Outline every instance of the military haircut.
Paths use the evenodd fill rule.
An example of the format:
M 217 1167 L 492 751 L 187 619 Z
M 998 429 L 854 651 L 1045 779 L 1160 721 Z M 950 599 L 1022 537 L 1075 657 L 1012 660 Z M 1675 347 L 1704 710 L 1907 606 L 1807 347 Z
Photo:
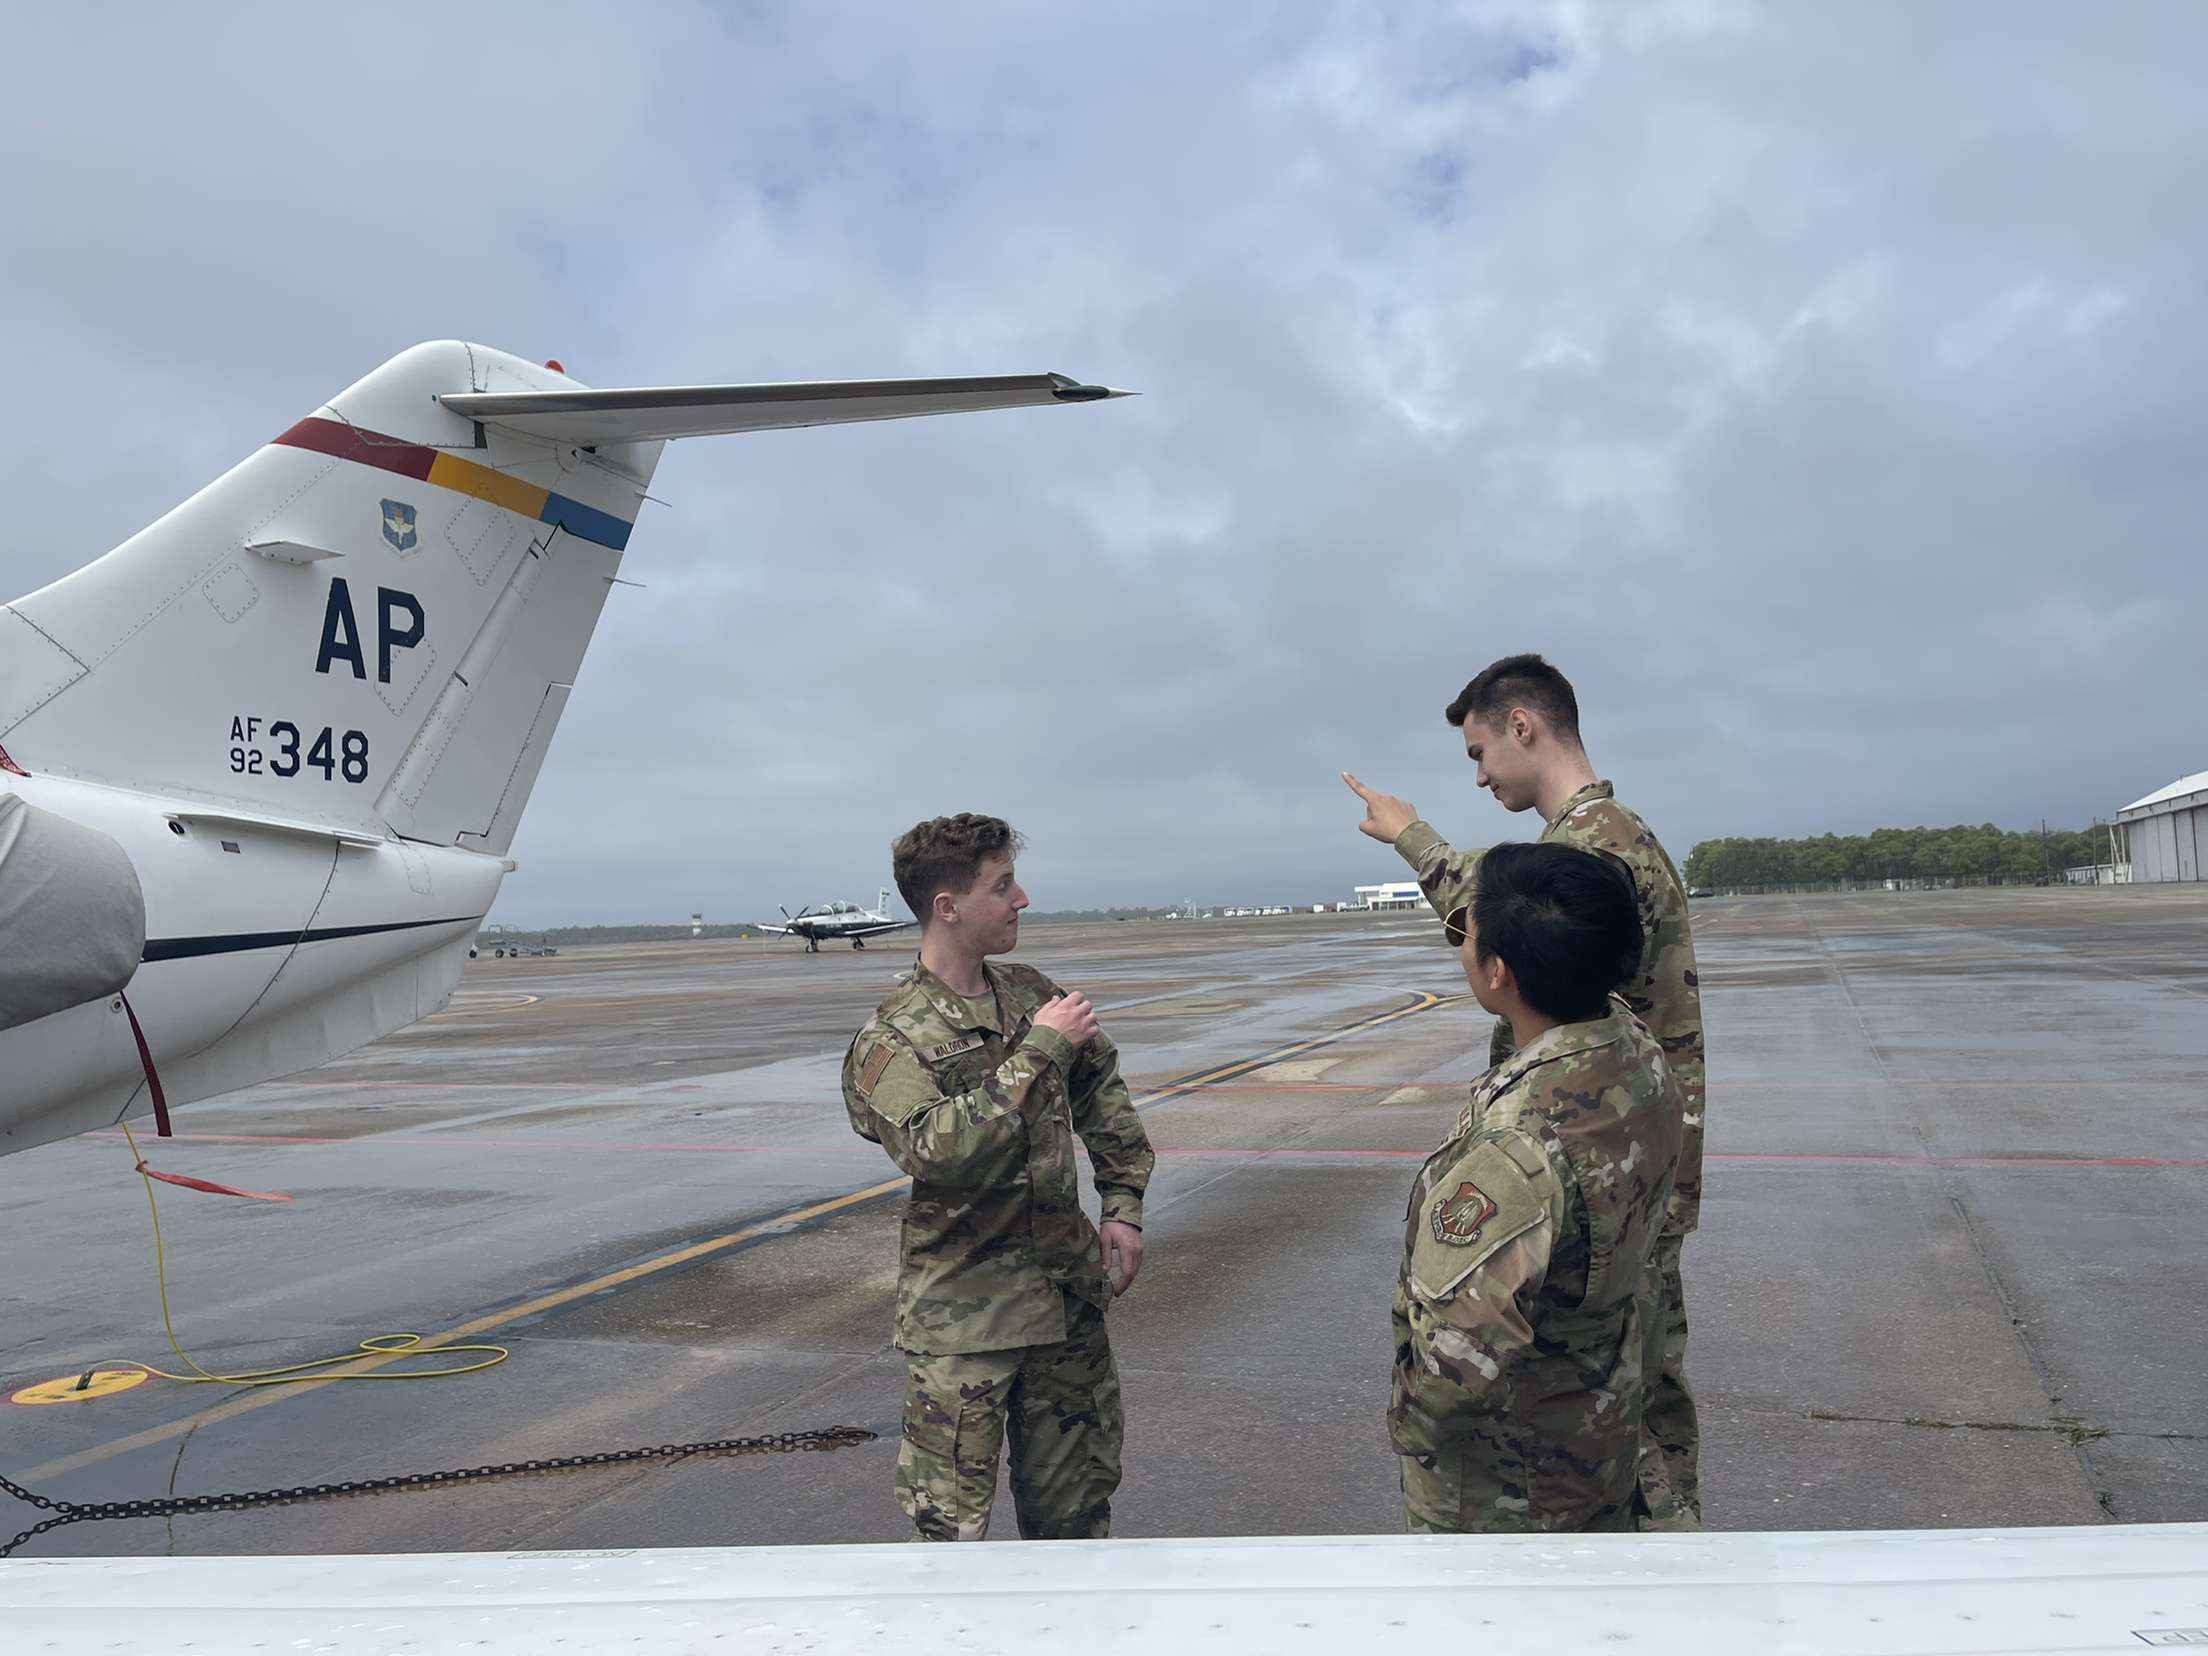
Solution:
M 892 845 L 892 877 L 909 909 L 924 925 L 929 918 L 934 895 L 946 890 L 962 895 L 972 888 L 984 860 L 995 855 L 1014 859 L 1025 846 L 1020 836 L 1003 819 L 970 812 L 924 820 L 899 837 Z
M 1512 707 L 1523 706 L 1538 712 L 1555 733 L 1575 743 L 1579 741 L 1579 711 L 1575 693 L 1567 678 L 1537 653 L 1524 653 L 1501 658 L 1477 674 L 1445 711 L 1446 722 L 1461 729 L 1468 716 L 1491 728 L 1499 726 Z
M 1644 941 L 1638 902 L 1630 876 L 1608 857 L 1555 842 L 1503 844 L 1488 851 L 1478 863 L 1472 908 L 1477 957 L 1482 963 L 1499 956 L 1509 967 L 1522 997 L 1537 1013 L 1564 1023 L 1600 1016 L 1610 995 L 1638 973 Z

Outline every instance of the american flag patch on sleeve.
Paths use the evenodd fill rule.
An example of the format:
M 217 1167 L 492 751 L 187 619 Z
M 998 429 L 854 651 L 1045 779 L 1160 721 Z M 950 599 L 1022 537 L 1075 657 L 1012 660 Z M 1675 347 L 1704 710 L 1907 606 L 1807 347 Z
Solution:
M 861 1098 L 870 1098 L 875 1088 L 894 1059 L 894 1051 L 891 1045 L 885 1042 L 873 1050 L 860 1071 L 857 1081 L 857 1089 Z

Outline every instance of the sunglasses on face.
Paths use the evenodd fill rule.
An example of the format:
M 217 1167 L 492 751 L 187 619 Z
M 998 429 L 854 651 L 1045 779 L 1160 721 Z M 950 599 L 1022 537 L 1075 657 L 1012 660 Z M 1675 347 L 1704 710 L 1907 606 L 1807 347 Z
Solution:
M 1450 946 L 1461 948 L 1467 938 L 1470 921 L 1470 904 L 1463 904 L 1453 909 L 1444 919 L 1444 934 Z

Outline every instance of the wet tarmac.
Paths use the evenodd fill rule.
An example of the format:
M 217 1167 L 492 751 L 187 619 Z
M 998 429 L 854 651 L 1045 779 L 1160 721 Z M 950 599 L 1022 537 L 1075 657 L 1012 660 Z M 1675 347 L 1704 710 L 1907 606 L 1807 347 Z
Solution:
M 186 1109 L 152 1165 L 297 1198 L 286 1207 L 161 1190 L 177 1331 L 198 1361 L 223 1374 L 293 1362 L 397 1330 L 506 1344 L 511 1360 L 463 1379 L 246 1390 L 155 1381 L 93 1403 L 0 1407 L 0 1472 L 75 1502 L 284 1486 L 854 1423 L 883 1437 L 837 1453 L 639 1464 L 238 1514 L 81 1525 L 39 1538 L 25 1555 L 575 1548 L 892 1540 L 903 1533 L 890 1488 L 903 1369 L 887 1342 L 901 1194 L 885 1156 L 847 1131 L 835 1079 L 844 1044 L 908 952 L 689 941 L 475 963 L 450 1011 L 313 1074 Z M 2208 887 L 1724 899 L 1695 905 L 1710 1043 L 1710 1162 L 1702 1229 L 1685 1255 L 1710 1522 L 1727 1529 L 2001 1525 L 2208 1518 Z M 1487 1026 L 1425 916 L 1298 916 L 1235 921 L 1030 926 L 1020 954 L 1099 1001 L 1159 1150 L 1142 1279 L 1112 1315 L 1129 1423 L 1119 1534 L 1176 1536 L 1390 1531 L 1398 1517 L 1383 1424 L 1390 1298 L 1405 1190 L 1483 1061 Z M 156 1301 L 145 1197 L 119 1134 L 0 1159 L 0 1393 L 117 1358 L 170 1361 Z M 40 1516 L 0 1499 L 0 1540 Z

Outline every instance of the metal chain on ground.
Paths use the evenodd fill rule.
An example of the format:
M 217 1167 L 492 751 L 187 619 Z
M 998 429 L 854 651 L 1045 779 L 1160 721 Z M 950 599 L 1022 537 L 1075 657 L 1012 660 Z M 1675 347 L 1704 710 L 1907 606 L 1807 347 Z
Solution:
M 832 1451 L 876 1440 L 878 1433 L 861 1427 L 839 1426 L 765 1436 L 636 1448 L 451 1470 L 248 1492 L 87 1503 L 76 1503 L 43 1497 L 0 1475 L 0 1489 L 35 1508 L 57 1514 L 0 1545 L 0 1559 L 7 1558 L 26 1542 L 50 1530 L 81 1522 L 234 1512 L 359 1495 L 430 1488 L 516 1476 L 685 1457 Z

